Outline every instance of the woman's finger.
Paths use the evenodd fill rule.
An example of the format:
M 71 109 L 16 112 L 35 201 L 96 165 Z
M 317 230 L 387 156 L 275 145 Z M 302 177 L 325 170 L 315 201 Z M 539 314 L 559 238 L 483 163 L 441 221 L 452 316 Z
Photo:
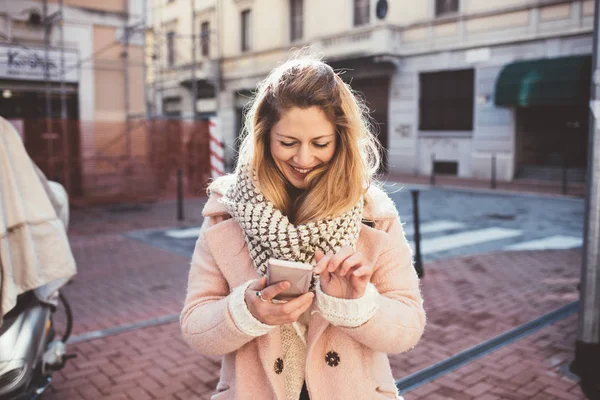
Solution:
M 308 301 L 300 307 L 290 314 L 291 322 L 294 322 L 298 320 L 303 313 L 307 311 L 310 307 L 312 303 L 312 298 L 311 301 Z
M 352 272 L 352 275 L 356 277 L 362 277 L 367 276 L 370 278 L 371 274 L 372 276 L 373 271 L 372 267 L 368 266 L 363 266 L 359 268 L 358 268 Z
M 287 281 L 282 281 L 277 283 L 270 285 L 261 290 L 261 297 L 266 301 L 270 301 L 279 294 L 285 291 L 290 287 L 290 283 Z
M 266 276 L 264 276 L 259 279 L 255 280 L 253 283 L 248 286 L 248 289 L 254 291 L 258 291 L 264 289 L 266 285 L 267 281 L 267 280 Z
M 313 272 L 317 274 L 320 274 L 327 268 L 328 264 L 333 256 L 333 252 L 328 252 L 328 253 L 319 259 L 318 258 L 317 264 L 314 269 Z M 318 253 L 315 253 L 315 260 L 317 260 L 316 254 Z
M 324 268 L 322 272 L 320 274 L 320 281 L 323 286 L 326 287 L 326 286 L 329 282 L 331 279 L 331 274 L 328 270 L 327 268 Z
M 303 306 L 306 302 L 311 303 L 315 293 L 307 292 L 289 301 L 284 304 L 276 304 L 276 306 L 279 306 L 279 309 L 277 310 L 278 314 L 290 314 L 297 309 Z
M 362 267 L 363 258 L 362 253 L 356 252 L 344 260 L 339 268 L 337 272 L 340 276 L 346 276 L 348 273 L 350 271 L 357 267 Z
M 344 247 L 338 251 L 332 258 L 329 262 L 328 271 L 332 272 L 336 271 L 343 261 L 354 253 L 353 249 L 349 247 Z
M 325 254 L 322 250 L 318 249 L 315 252 L 315 262 L 318 264 L 321 259 L 325 256 Z

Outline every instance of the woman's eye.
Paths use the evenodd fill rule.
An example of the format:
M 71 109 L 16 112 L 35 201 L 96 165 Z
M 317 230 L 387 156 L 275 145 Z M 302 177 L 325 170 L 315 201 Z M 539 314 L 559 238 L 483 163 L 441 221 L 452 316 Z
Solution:
M 280 144 L 285 147 L 291 147 L 296 143 L 292 142 L 286 142 L 280 141 Z
M 315 146 L 322 149 L 322 148 L 326 148 L 330 143 L 330 142 L 326 143 L 314 143 Z

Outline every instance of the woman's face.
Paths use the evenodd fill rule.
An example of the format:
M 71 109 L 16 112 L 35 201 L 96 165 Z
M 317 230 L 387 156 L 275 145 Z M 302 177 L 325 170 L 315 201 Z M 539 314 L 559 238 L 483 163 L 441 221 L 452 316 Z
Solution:
M 336 134 L 335 127 L 327 118 L 319 107 L 314 106 L 304 109 L 295 107 L 284 113 L 281 118 L 272 128 L 270 134 L 270 148 L 271 154 L 278 168 L 292 185 L 300 190 L 306 188 L 305 178 L 310 171 L 329 162 L 335 153 L 336 143 Z

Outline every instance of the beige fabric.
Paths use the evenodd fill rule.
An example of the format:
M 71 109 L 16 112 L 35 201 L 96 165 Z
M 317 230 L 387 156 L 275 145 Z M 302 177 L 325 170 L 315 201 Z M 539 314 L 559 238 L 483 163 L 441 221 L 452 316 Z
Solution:
M 0 312 L 2 317 L 15 306 L 17 295 L 46 285 L 46 294 L 55 291 L 76 273 L 75 263 L 67 237 L 65 227 L 58 217 L 54 206 L 47 193 L 48 187 L 44 176 L 37 169 L 27 154 L 20 136 L 8 121 L 0 117 L 0 287 L 1 295 Z

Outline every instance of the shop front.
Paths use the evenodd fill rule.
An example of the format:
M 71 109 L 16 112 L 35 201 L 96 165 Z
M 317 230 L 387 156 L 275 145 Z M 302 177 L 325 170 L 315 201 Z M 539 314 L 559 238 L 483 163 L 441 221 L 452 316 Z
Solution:
M 79 118 L 78 71 L 78 53 L 73 51 L 48 50 L 22 46 L 0 45 L 0 116 L 10 121 L 22 136 L 28 153 L 44 173 L 51 179 L 59 182 L 67 187 L 70 194 L 76 195 L 81 192 L 81 172 Z M 65 68 L 61 70 L 61 57 L 63 57 Z
M 590 82 L 592 60 L 590 56 L 585 55 L 544 59 L 515 62 L 504 67 L 496 81 L 495 102 L 497 106 L 514 108 L 516 124 L 515 141 L 515 167 L 517 178 L 527 178 L 551 180 L 560 180 L 567 173 L 569 181 L 584 181 L 587 164 Z

